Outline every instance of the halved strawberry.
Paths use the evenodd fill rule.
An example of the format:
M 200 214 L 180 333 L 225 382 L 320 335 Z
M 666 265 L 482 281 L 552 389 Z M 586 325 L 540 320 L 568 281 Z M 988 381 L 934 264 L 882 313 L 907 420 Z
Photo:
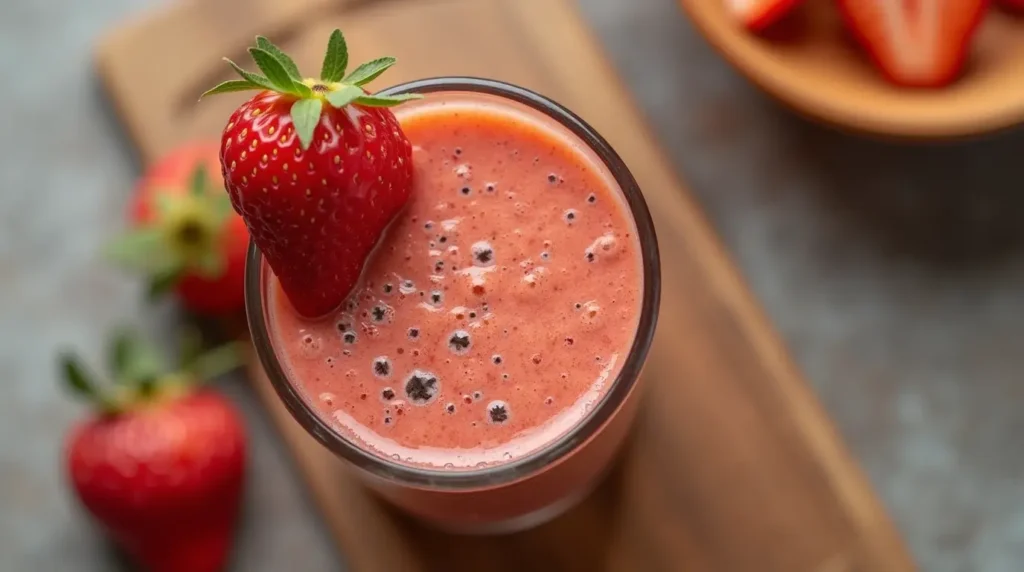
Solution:
M 885 76 L 898 85 L 920 87 L 939 87 L 952 82 L 961 72 L 973 38 L 988 6 L 988 0 L 836 0 L 849 27 Z
M 726 6 L 734 16 L 747 28 L 754 31 L 760 31 L 778 21 L 796 7 L 803 0 L 725 0 Z

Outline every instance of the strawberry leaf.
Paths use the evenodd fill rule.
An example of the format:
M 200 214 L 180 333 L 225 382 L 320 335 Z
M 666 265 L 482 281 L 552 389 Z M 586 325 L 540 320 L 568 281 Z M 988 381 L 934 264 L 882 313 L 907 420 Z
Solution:
M 276 58 L 291 78 L 297 82 L 301 81 L 302 77 L 298 67 L 292 58 L 266 38 L 262 36 L 257 36 L 256 41 L 257 47 L 267 52 Z
M 257 86 L 262 89 L 273 90 L 276 88 L 271 81 L 266 77 L 246 71 L 231 60 L 227 58 L 223 59 L 241 76 L 247 81 Z
M 249 52 L 259 68 L 266 76 L 275 89 L 281 92 L 296 94 L 295 83 L 284 66 L 274 55 L 269 52 L 259 48 L 249 48 Z
M 313 92 L 311 88 L 303 83 L 295 82 L 294 84 L 295 92 L 299 97 L 304 98 L 313 98 Z
M 161 216 L 165 216 L 173 211 L 177 197 L 173 196 L 171 192 L 166 192 L 161 190 L 161 192 L 156 192 L 153 199 L 156 210 Z
M 208 381 L 236 368 L 241 365 L 242 359 L 241 343 L 229 343 L 208 351 L 197 357 L 191 364 L 189 368 L 197 378 L 203 381 Z
M 203 343 L 201 332 L 194 326 L 187 326 L 182 331 L 179 345 L 180 351 L 179 365 L 183 369 L 192 370 L 195 362 L 202 355 Z
M 81 362 L 78 357 L 70 353 L 63 353 L 59 358 L 62 376 L 67 386 L 75 393 L 92 401 L 96 401 L 100 400 L 100 394 L 91 376 L 86 372 L 86 368 Z
M 109 367 L 111 372 L 117 381 L 121 381 L 125 380 L 124 374 L 129 368 L 129 364 L 131 360 L 131 356 L 134 351 L 133 345 L 135 341 L 134 332 L 126 329 L 121 330 L 114 334 L 110 346 Z
M 419 94 L 413 94 L 386 95 L 364 95 L 355 99 L 355 103 L 371 107 L 391 107 L 396 106 L 411 100 L 421 99 L 423 96 Z
M 172 289 L 177 282 L 183 270 L 182 264 L 174 262 L 156 270 L 151 274 L 150 279 L 147 285 L 147 298 L 151 301 L 155 301 Z
M 144 228 L 128 232 L 108 243 L 104 249 L 104 256 L 119 266 L 127 268 L 146 270 L 152 268 L 155 254 L 163 250 L 163 235 L 157 228 Z
M 322 81 L 331 83 L 340 81 L 344 76 L 348 62 L 348 52 L 347 45 L 341 30 L 335 29 L 332 33 L 329 39 L 326 54 L 323 63 L 320 77 Z
M 201 100 L 207 96 L 221 93 L 225 93 L 264 89 L 265 87 L 253 82 L 246 80 L 228 80 L 203 93 L 200 97 Z
M 195 261 L 196 270 L 204 277 L 210 279 L 214 279 L 218 278 L 224 274 L 226 267 L 226 258 L 217 248 L 203 253 L 204 254 Z
M 191 177 L 189 189 L 191 194 L 196 197 L 202 197 L 206 195 L 209 183 L 207 170 L 205 164 L 199 163 L 194 169 Z
M 316 97 L 311 99 L 299 99 L 292 106 L 290 111 L 291 117 L 301 144 L 303 149 L 308 149 L 312 142 L 315 128 L 319 121 L 322 110 L 322 101 Z
M 356 68 L 350 75 L 343 79 L 344 83 L 362 86 L 370 82 L 396 63 L 395 57 L 383 57 L 378 59 L 365 63 Z
M 363 89 L 354 85 L 345 85 L 340 89 L 329 93 L 326 98 L 331 105 L 335 108 L 340 109 L 361 97 L 366 95 Z
M 230 216 L 234 211 L 229 197 L 226 192 L 217 192 L 210 198 L 211 210 L 218 222 L 222 222 Z
M 117 383 L 137 385 L 147 380 L 155 379 L 166 371 L 166 365 L 162 357 L 154 347 L 144 341 L 137 331 L 129 328 L 123 328 L 115 335 L 111 343 L 111 370 Z

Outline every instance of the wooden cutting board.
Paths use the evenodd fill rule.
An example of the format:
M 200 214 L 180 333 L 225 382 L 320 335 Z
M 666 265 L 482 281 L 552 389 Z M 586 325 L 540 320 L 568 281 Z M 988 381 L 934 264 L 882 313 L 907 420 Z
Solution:
M 649 390 L 633 440 L 614 473 L 592 497 L 567 515 L 538 529 L 502 538 L 459 538 L 427 530 L 390 510 L 366 492 L 286 414 L 254 360 L 250 370 L 254 382 L 289 445 L 347 563 L 355 571 L 484 570 L 576 570 L 760 572 L 901 572 L 915 569 L 889 519 L 748 290 L 687 189 L 678 178 L 572 3 L 567 0 L 401 0 L 362 2 L 330 0 L 201 0 L 173 5 L 112 32 L 99 47 L 97 66 L 127 130 L 143 159 L 149 162 L 176 144 L 194 137 L 218 135 L 230 110 L 243 96 L 223 96 L 197 105 L 199 92 L 230 75 L 220 56 L 248 62 L 244 49 L 257 33 L 266 35 L 292 53 L 304 69 L 317 70 L 322 47 L 332 27 L 344 28 L 356 61 L 381 54 L 397 55 L 401 63 L 386 78 L 392 82 L 444 74 L 491 76 L 535 89 L 570 106 L 609 139 L 633 170 L 654 214 L 663 257 L 664 293 L 657 339 L 647 371 Z

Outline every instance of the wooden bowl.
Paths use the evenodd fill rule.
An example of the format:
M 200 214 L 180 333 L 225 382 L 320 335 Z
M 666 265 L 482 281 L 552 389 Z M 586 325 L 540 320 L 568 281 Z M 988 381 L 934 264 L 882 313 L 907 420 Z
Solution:
M 709 42 L 755 84 L 799 112 L 842 128 L 882 136 L 917 139 L 957 138 L 978 135 L 1024 123 L 1024 18 L 1015 17 L 993 8 L 987 15 L 973 43 L 971 56 L 961 78 L 948 87 L 930 90 L 901 88 L 888 83 L 850 38 L 832 2 L 825 0 L 810 0 L 763 38 L 746 31 L 732 19 L 721 0 L 680 0 L 682 6 Z

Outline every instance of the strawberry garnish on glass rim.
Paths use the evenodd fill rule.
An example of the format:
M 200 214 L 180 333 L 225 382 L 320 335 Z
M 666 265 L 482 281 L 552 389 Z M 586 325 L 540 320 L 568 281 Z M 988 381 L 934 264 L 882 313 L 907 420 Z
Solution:
M 262 74 L 251 73 L 226 60 L 242 78 L 221 83 L 205 95 L 252 90 L 259 92 L 234 110 L 222 134 L 221 165 L 231 203 L 244 220 L 255 243 L 264 256 L 294 308 L 305 317 L 320 317 L 337 308 L 355 287 L 366 260 L 386 228 L 409 199 L 413 175 L 411 146 L 389 108 L 420 96 L 412 94 L 386 96 L 369 93 L 364 87 L 394 64 L 395 58 L 383 57 L 361 65 L 347 75 L 348 47 L 340 29 L 330 35 L 319 78 L 303 77 L 294 61 L 266 38 L 258 37 L 249 52 Z

